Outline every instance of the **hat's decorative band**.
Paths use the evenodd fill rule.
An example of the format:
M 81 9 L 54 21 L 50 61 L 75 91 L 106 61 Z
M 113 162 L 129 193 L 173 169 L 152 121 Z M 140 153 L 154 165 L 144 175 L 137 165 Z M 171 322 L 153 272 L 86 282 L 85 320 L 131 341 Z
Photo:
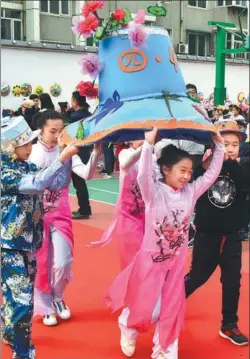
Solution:
M 101 140 L 111 134 L 117 131 L 122 130 L 141 130 L 144 128 L 145 130 L 154 127 L 158 128 L 158 130 L 171 130 L 180 129 L 189 130 L 193 129 L 203 131 L 208 131 L 212 133 L 210 134 L 216 133 L 216 129 L 210 124 L 203 124 L 188 120 L 182 119 L 184 120 L 177 120 L 172 118 L 166 121 L 166 119 L 158 120 L 149 119 L 144 122 L 139 121 L 123 123 L 123 124 L 115 126 L 103 131 L 94 133 L 90 135 L 85 139 L 81 140 L 78 140 L 77 145 L 82 146 L 91 144 Z M 67 133 L 66 128 L 63 132 L 62 141 L 66 144 L 70 143 L 73 139 Z
M 15 147 L 22 146 L 20 145 L 24 144 L 29 141 L 32 136 L 33 133 L 31 129 L 29 128 L 28 128 L 21 134 L 20 134 L 10 141 L 8 140 L 4 140 L 3 138 L 2 148 L 9 146 L 10 142 Z
M 167 30 L 162 28 L 154 27 L 149 27 L 145 28 L 145 30 L 148 34 L 153 35 L 159 35 L 168 36 L 169 38 L 169 34 Z M 113 36 L 128 35 L 128 29 L 121 29 L 108 33 L 108 36 L 106 37 Z

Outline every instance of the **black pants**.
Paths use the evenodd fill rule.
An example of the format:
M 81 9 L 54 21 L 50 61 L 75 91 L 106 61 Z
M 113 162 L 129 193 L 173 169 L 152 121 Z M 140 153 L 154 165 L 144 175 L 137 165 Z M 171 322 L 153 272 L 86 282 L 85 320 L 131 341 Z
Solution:
M 241 238 L 238 232 L 233 233 L 224 237 L 216 235 L 203 234 L 199 232 L 196 232 L 193 250 L 193 255 L 191 268 L 189 273 L 185 277 L 186 298 L 190 295 L 208 280 L 219 264 L 221 271 L 222 295 L 222 317 L 223 315 L 222 325 L 227 325 L 233 323 L 237 323 L 238 319 L 237 314 L 240 290 L 241 268 L 241 263 L 242 245 Z
M 89 201 L 89 195 L 87 186 L 85 180 L 77 175 L 73 172 L 72 173 L 72 179 L 73 185 L 76 190 L 76 194 L 78 201 L 79 208 L 79 212 L 83 215 L 91 215 L 91 209 Z M 81 147 L 78 154 L 84 164 L 88 164 L 87 163 L 90 157 L 91 149 L 92 148 L 86 147 Z
M 103 143 L 103 148 L 104 160 L 104 164 L 105 172 L 110 176 L 113 171 L 114 170 L 115 158 L 113 150 L 113 145 L 111 145 L 107 143 Z

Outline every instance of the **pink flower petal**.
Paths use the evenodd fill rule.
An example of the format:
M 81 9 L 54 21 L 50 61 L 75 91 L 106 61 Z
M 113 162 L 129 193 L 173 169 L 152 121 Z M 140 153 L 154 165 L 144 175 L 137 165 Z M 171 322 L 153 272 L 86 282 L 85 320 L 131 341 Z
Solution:
M 146 43 L 146 41 L 149 35 L 145 28 L 140 24 L 137 24 L 133 22 L 131 23 L 129 23 L 129 27 L 128 34 L 129 39 L 130 39 L 133 46 L 138 48 L 145 47 Z
M 142 8 L 141 10 L 139 10 L 134 20 L 134 21 L 136 24 L 140 24 L 144 23 L 145 19 L 145 12 Z
M 73 17 L 72 20 L 72 25 L 75 27 L 77 27 L 80 22 L 80 20 L 75 17 Z
M 97 78 L 95 77 L 102 71 L 104 66 L 102 61 L 101 61 L 97 55 L 93 54 L 86 54 L 88 55 L 81 56 L 78 62 L 81 67 L 82 72 L 85 76 L 86 74 L 93 78 Z

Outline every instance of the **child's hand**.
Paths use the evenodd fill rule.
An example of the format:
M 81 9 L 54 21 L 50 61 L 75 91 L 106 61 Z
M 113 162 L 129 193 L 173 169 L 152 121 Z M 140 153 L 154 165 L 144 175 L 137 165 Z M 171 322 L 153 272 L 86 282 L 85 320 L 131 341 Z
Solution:
M 100 141 L 94 144 L 94 150 L 98 152 L 101 152 L 102 146 L 102 142 Z
M 63 131 L 62 131 L 59 136 L 57 142 L 58 140 L 58 145 L 61 150 L 62 151 L 66 146 L 63 142 L 62 140 L 63 136 Z
M 158 130 L 156 127 L 152 127 L 154 128 L 150 131 L 145 131 L 145 139 L 149 144 L 153 145 L 155 142 Z
M 216 142 L 223 144 L 224 144 L 224 139 L 221 135 L 219 131 L 218 130 L 216 135 L 213 135 L 213 141 Z
M 68 159 L 72 157 L 74 155 L 78 153 L 79 149 L 79 147 L 76 147 L 77 140 L 74 140 L 64 148 L 59 157 L 59 161 L 63 163 L 64 162 Z

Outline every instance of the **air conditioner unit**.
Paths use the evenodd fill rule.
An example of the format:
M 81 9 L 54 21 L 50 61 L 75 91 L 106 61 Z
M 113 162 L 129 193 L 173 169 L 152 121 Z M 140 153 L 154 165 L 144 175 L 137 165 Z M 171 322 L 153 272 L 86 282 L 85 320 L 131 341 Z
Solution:
M 180 54 L 188 54 L 188 44 L 179 43 L 177 46 L 177 53 Z

